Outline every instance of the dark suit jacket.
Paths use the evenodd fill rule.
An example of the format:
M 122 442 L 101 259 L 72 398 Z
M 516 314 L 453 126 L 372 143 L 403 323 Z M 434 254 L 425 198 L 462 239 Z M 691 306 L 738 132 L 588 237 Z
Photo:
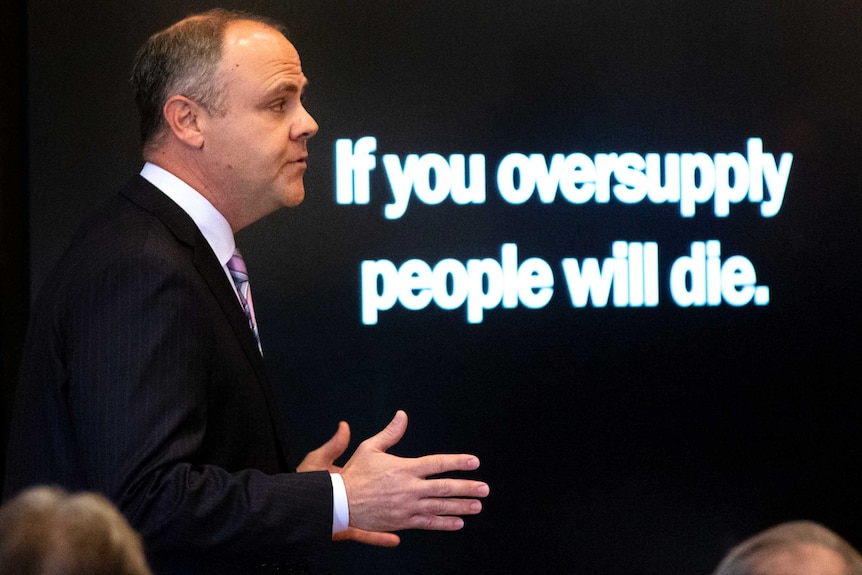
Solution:
M 113 202 L 83 225 L 45 285 L 35 307 L 26 342 L 11 434 L 6 486 L 7 496 L 33 484 L 58 484 L 70 490 L 96 490 L 110 497 L 143 536 L 148 556 L 157 573 L 241 573 L 268 562 L 314 564 L 332 538 L 332 485 L 327 473 L 291 473 L 282 425 L 275 411 L 273 392 L 251 331 L 226 274 L 192 220 L 176 204 L 141 177 L 136 177 Z

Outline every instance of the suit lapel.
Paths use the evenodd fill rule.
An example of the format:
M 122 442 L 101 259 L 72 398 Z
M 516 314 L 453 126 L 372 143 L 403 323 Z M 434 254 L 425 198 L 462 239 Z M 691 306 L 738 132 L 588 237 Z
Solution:
M 261 389 L 265 396 L 271 422 L 276 432 L 280 449 L 279 456 L 284 466 L 290 466 L 286 451 L 287 444 L 277 416 L 272 388 L 256 340 L 249 326 L 248 321 L 238 301 L 236 293 L 210 246 L 188 214 L 174 202 L 144 178 L 137 176 L 121 193 L 130 200 L 159 218 L 178 240 L 192 248 L 194 266 L 208 285 L 229 323 L 248 360 L 252 365 Z

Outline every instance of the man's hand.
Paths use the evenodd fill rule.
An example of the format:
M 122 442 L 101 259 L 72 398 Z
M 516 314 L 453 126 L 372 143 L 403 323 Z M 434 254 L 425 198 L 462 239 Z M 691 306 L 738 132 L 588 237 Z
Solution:
M 341 421 L 335 434 L 327 442 L 317 449 L 308 453 L 301 463 L 297 466 L 297 472 L 322 471 L 328 471 L 331 473 L 339 473 L 342 469 L 334 464 L 335 460 L 339 458 L 345 451 L 350 442 L 350 430 L 349 426 L 345 421 Z
M 460 529 L 465 525 L 461 516 L 478 514 L 482 508 L 480 499 L 489 494 L 489 485 L 479 481 L 447 478 L 428 479 L 427 477 L 453 471 L 471 471 L 479 468 L 479 459 L 471 455 L 452 455 L 436 454 L 413 459 L 402 458 L 385 453 L 403 437 L 407 426 L 407 414 L 399 410 L 386 428 L 362 443 L 340 472 L 346 488 L 349 505 L 349 520 L 351 527 L 376 533 L 412 529 L 425 529 L 451 531 Z M 326 445 L 313 453 L 325 449 Z
M 297 472 L 322 471 L 328 471 L 332 473 L 340 473 L 342 469 L 333 463 L 343 454 L 349 444 L 350 436 L 350 428 L 346 422 L 341 421 L 335 434 L 321 447 L 309 453 L 297 467 Z M 351 540 L 371 545 L 390 547 L 397 546 L 400 542 L 400 538 L 396 534 L 367 531 L 350 526 L 347 530 L 333 535 L 333 540 Z

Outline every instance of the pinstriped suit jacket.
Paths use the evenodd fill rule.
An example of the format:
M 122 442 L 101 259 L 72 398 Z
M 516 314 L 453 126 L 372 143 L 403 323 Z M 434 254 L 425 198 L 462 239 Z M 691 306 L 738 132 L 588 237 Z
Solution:
M 11 431 L 6 486 L 7 496 L 33 484 L 58 484 L 72 490 L 97 490 L 112 499 L 144 538 L 146 551 L 156 573 L 242 573 L 261 563 L 282 562 L 314 566 L 331 540 L 332 512 L 331 482 L 326 472 L 295 474 L 290 466 L 284 436 L 264 366 L 244 314 L 218 260 L 190 218 L 180 208 L 143 178 L 136 177 L 111 204 L 83 224 L 39 296 L 28 332 Z

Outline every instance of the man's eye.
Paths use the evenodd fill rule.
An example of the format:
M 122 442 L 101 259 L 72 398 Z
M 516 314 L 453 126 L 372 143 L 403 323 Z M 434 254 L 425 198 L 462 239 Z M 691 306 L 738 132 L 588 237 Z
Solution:
M 284 100 L 280 100 L 272 105 L 271 108 L 274 111 L 279 112 L 283 112 L 285 109 L 286 103 Z

